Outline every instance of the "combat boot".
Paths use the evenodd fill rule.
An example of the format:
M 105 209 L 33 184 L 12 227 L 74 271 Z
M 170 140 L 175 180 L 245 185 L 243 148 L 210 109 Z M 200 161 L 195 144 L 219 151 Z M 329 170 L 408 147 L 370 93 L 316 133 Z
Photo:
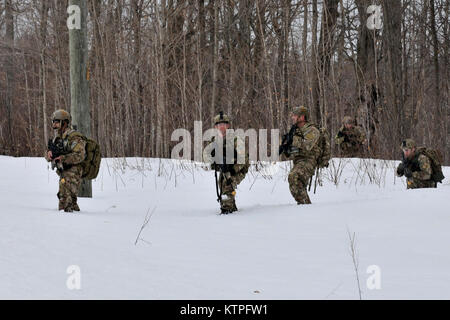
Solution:
M 297 202 L 297 205 L 311 204 L 311 202 L 309 198 L 308 196 L 308 198 Z
M 238 211 L 238 210 L 235 204 L 234 203 L 232 207 L 225 208 L 227 207 L 222 207 L 221 210 L 221 214 L 228 214 Z
M 71 207 L 66 207 L 65 209 L 64 207 L 64 212 L 73 212 L 73 208 Z
M 80 209 L 77 203 L 77 198 L 76 196 L 72 196 L 72 204 L 71 204 L 73 211 L 75 211 L 79 212 L 80 210 Z
M 226 214 L 226 215 L 231 213 L 234 212 L 231 208 L 221 208 L 221 214 Z

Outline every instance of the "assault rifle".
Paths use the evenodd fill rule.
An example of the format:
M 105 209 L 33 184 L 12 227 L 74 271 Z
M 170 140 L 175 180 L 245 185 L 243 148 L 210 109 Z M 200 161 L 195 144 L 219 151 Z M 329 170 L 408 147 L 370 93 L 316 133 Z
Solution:
M 295 123 L 291 128 L 289 132 L 289 133 L 283 135 L 282 138 L 282 142 L 279 148 L 279 155 L 281 155 L 283 153 L 288 154 L 292 145 L 293 139 L 294 134 L 297 128 L 297 126 Z
M 343 136 L 344 140 L 343 142 L 348 143 L 352 142 L 352 145 L 355 145 L 354 141 L 351 142 L 348 134 L 345 133 L 341 131 L 339 131 L 337 135 L 338 138 L 342 138 Z
M 226 160 L 226 148 L 223 148 L 223 156 L 222 163 L 220 164 L 216 162 L 217 161 L 215 151 L 217 146 L 212 150 L 211 155 L 212 159 L 215 159 L 212 165 L 215 171 L 215 181 L 216 185 L 217 201 L 220 203 L 222 200 L 222 195 L 221 180 L 219 183 L 219 177 L 218 179 L 217 173 L 221 173 L 222 179 L 226 180 L 227 184 L 231 184 L 231 175 L 235 173 L 234 171 L 233 164 L 228 164 Z M 234 159 L 235 157 L 236 159 L 236 153 L 235 155 Z
M 52 139 L 49 139 L 48 144 L 48 150 L 52 152 L 52 157 L 51 166 L 53 171 L 55 167 L 58 169 L 62 171 L 63 167 L 62 163 L 58 160 L 52 160 L 66 153 L 64 151 L 64 146 L 62 138 L 58 137 L 53 141 Z
M 233 166 L 232 164 L 228 164 L 222 163 L 224 164 L 218 164 L 214 162 L 213 167 L 215 171 L 215 179 L 216 185 L 217 201 L 220 203 L 222 199 L 222 189 L 220 185 L 219 184 L 219 180 L 217 176 L 218 172 L 222 174 L 222 178 L 223 180 L 224 178 L 227 183 L 227 184 L 231 184 L 231 175 L 234 171 Z
M 410 167 L 413 163 L 410 159 L 406 158 L 405 157 L 403 151 L 402 153 L 402 161 L 400 165 L 397 170 L 397 173 L 400 175 L 404 175 L 408 178 L 411 177 L 413 171 L 418 171 L 413 169 L 415 169 L 414 166 L 412 166 L 413 168 L 410 169 Z

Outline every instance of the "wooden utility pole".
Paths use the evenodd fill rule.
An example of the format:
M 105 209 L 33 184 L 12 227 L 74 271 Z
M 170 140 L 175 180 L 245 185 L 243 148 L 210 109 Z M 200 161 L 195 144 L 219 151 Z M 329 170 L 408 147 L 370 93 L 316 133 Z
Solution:
M 14 65 L 14 56 L 15 52 L 14 47 L 14 41 L 15 37 L 14 30 L 14 18 L 12 0 L 5 0 L 6 39 L 7 49 L 8 54 L 6 56 L 5 62 L 4 66 L 6 71 L 6 90 L 5 99 L 7 123 L 8 138 L 8 142 L 9 146 L 7 147 L 10 155 L 15 155 L 15 141 L 12 128 L 12 109 L 13 103 L 15 74 Z
M 69 19 L 68 23 L 69 31 L 70 71 L 71 95 L 71 106 L 72 124 L 74 129 L 89 137 L 91 136 L 91 121 L 89 99 L 88 67 L 87 26 L 87 0 L 69 0 Z M 92 185 L 91 181 L 83 180 L 79 193 L 79 197 L 92 197 Z

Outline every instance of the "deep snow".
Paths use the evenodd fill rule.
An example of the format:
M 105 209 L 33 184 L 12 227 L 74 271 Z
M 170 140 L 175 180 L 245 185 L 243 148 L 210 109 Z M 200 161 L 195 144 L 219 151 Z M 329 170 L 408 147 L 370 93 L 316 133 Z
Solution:
M 232 215 L 220 215 L 215 193 L 214 172 L 192 163 L 167 160 L 133 158 L 104 160 L 98 177 L 93 183 L 94 199 L 79 199 L 82 212 L 71 214 L 56 211 L 58 180 L 43 158 L 22 158 L 0 157 L 0 299 L 313 299 L 359 299 L 358 288 L 351 254 L 349 235 L 355 234 L 362 299 L 450 299 L 450 212 L 448 208 L 450 185 L 450 169 L 445 167 L 446 180 L 437 189 L 405 190 L 404 179 L 395 178 L 393 168 L 397 162 L 354 159 L 333 159 L 345 167 L 337 187 L 332 181 L 331 168 L 322 174 L 323 186 L 318 186 L 316 194 L 310 192 L 313 205 L 297 207 L 289 192 L 286 177 L 290 164 L 285 162 L 256 171 L 254 167 L 237 190 L 237 205 L 240 211 Z M 69 290 L 66 284 L 69 276 L 66 269 L 74 264 L 80 268 L 81 290 Z M 370 290 L 365 283 L 371 275 L 365 272 L 371 264 L 380 267 L 380 289 Z M 146 217 L 153 210 L 153 214 L 135 246 L 136 238 Z

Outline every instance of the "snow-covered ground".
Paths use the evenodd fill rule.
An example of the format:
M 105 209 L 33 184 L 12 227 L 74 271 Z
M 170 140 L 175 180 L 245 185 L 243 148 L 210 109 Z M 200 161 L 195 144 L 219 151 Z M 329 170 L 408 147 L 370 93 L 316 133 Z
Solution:
M 7 299 L 341 299 L 359 299 L 357 278 L 350 248 L 350 237 L 354 236 L 359 279 L 363 299 L 450 299 L 450 168 L 443 169 L 447 179 L 436 189 L 406 190 L 404 179 L 395 178 L 393 168 L 396 163 L 387 161 L 334 159 L 334 169 L 325 170 L 322 176 L 323 183 L 311 197 L 313 204 L 309 206 L 297 206 L 290 195 L 286 178 L 290 163 L 286 162 L 258 170 L 253 167 L 237 191 L 238 214 L 219 215 L 213 171 L 205 170 L 199 165 L 154 159 L 104 159 L 98 178 L 93 183 L 94 199 L 79 199 L 81 213 L 63 213 L 57 211 L 57 175 L 49 169 L 44 159 L 0 157 L 0 299 Z M 67 284 L 76 284 L 79 279 L 80 290 L 70 290 Z M 135 243 L 146 217 L 150 219 Z M 337 166 L 343 167 L 342 175 L 336 174 Z M 331 181 L 339 179 L 338 186 Z M 374 289 L 378 279 L 380 287 Z

